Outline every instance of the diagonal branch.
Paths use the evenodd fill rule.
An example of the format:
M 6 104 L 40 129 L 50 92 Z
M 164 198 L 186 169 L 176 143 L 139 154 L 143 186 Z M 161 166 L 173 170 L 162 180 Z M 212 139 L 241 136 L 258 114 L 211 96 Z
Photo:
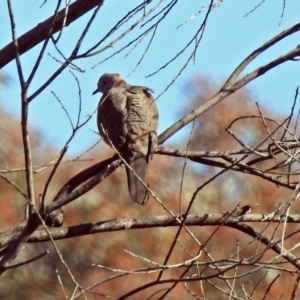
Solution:
M 68 7 L 68 13 L 66 16 L 66 9 L 59 11 L 56 16 L 52 16 L 29 31 L 20 37 L 18 39 L 19 51 L 19 55 L 23 54 L 47 38 L 51 29 L 52 35 L 59 31 L 65 26 L 67 26 L 95 7 L 104 3 L 104 0 L 77 0 Z M 14 43 L 12 42 L 0 50 L 0 69 L 10 62 L 16 58 L 14 48 Z
M 78 198 L 89 191 L 103 180 L 117 168 L 120 164 L 115 155 L 113 157 L 96 164 L 86 169 L 79 173 L 68 181 L 61 189 L 57 194 L 54 199 L 52 203 L 47 206 L 41 213 L 47 217 L 45 223 L 49 226 L 60 227 L 62 224 L 64 219 L 64 215 L 61 209 L 61 207 L 74 200 Z M 79 188 L 78 186 L 87 181 L 88 179 L 89 181 Z
M 294 49 L 282 56 L 276 59 L 265 65 L 258 68 L 249 74 L 237 81 L 236 80 L 239 74 L 245 69 L 247 65 L 255 59 L 261 53 L 286 37 L 300 30 L 300 23 L 299 23 L 286 30 L 282 33 L 276 36 L 262 46 L 260 47 L 251 54 L 235 69 L 219 92 L 217 93 L 200 106 L 176 122 L 162 133 L 159 137 L 158 140 L 161 145 L 164 142 L 182 128 L 211 108 L 219 103 L 227 97 L 235 92 L 239 89 L 253 80 L 258 77 L 269 71 L 273 68 L 283 63 L 291 60 L 296 57 L 300 56 L 300 47 L 298 46 Z

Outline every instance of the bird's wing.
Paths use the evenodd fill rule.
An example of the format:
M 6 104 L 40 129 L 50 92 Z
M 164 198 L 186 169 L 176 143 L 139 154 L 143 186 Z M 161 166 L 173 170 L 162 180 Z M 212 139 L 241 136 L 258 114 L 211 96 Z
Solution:
M 127 131 L 128 133 L 126 122 L 128 115 L 126 103 L 127 103 L 127 97 L 123 89 L 112 89 L 103 95 L 100 100 L 98 110 L 98 117 L 97 121 L 99 130 L 101 135 L 104 139 L 109 145 L 113 144 L 118 151 L 122 151 L 123 146 L 126 142 Z
M 144 87 L 133 86 L 126 89 L 127 101 L 127 108 L 128 116 L 126 121 L 128 130 L 127 137 L 127 142 L 130 146 L 133 151 L 141 153 L 148 159 L 149 156 L 154 147 L 156 149 L 157 141 L 156 134 L 158 123 L 158 112 L 155 101 L 150 93 L 151 89 Z

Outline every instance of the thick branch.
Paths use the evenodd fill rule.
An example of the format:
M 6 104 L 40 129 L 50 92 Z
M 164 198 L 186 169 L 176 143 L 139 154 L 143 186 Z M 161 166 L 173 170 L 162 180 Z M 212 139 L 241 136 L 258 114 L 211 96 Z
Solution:
M 180 226 L 178 219 L 182 219 L 182 215 L 170 216 L 162 216 L 148 217 L 129 219 L 117 219 L 94 223 L 89 223 L 68 227 L 63 227 L 58 229 L 54 228 L 48 229 L 52 237 L 55 240 L 70 238 L 103 232 L 107 232 L 134 229 L 143 229 L 161 227 L 169 227 Z M 278 215 L 272 216 L 271 220 L 262 214 L 245 214 L 235 218 L 230 216 L 230 213 L 216 213 L 214 214 L 192 214 L 188 215 L 185 221 L 185 226 L 219 226 L 221 225 L 233 228 L 241 231 L 259 240 L 279 254 L 283 251 L 278 243 L 272 242 L 265 236 L 248 225 L 247 225 L 242 222 L 284 222 L 284 216 Z M 49 235 L 45 230 L 35 230 L 27 241 L 29 243 L 50 241 Z M 12 231 L 10 235 L 6 232 L 5 236 L 0 236 L 0 248 L 4 247 L 11 241 L 19 235 L 19 232 Z M 288 254 L 283 255 L 287 260 L 300 269 L 300 262 L 298 262 L 292 254 L 286 253 Z M 289 215 L 286 219 L 286 223 L 300 223 L 300 215 Z
M 8 240 L 12 243 L 10 243 L 1 259 L 0 264 L 0 276 L 4 273 L 11 262 L 17 255 L 21 245 L 27 241 L 29 236 L 37 229 L 40 223 L 37 215 L 31 215 L 31 216 L 28 222 L 24 227 L 20 228 L 21 232 L 20 234 L 19 232 Z M 12 231 L 15 232 L 15 229 Z
M 155 216 L 128 219 L 116 219 L 93 223 L 87 223 L 75 226 L 48 229 L 54 240 L 66 239 L 81 236 L 98 233 L 134 229 L 140 229 L 162 227 L 175 227 L 181 225 L 175 218 L 179 219 L 183 217 L 179 215 L 172 216 L 167 215 Z M 235 228 L 235 224 L 243 222 L 284 222 L 281 215 L 273 216 L 271 221 L 262 214 L 255 214 L 249 213 L 236 218 L 230 217 L 225 213 L 215 213 L 213 214 L 191 214 L 187 216 L 185 223 L 188 226 L 214 226 L 223 225 Z M 50 241 L 48 233 L 44 230 L 36 230 L 27 241 L 29 243 Z M 8 231 L 0 235 L 0 248 L 5 247 L 14 237 L 18 236 L 22 228 L 17 229 L 19 230 L 13 229 L 10 234 Z M 299 213 L 294 215 L 289 215 L 287 219 L 287 223 L 300 223 L 300 217 Z
M 61 189 L 55 197 L 52 203 L 48 205 L 45 209 L 46 215 L 64 205 L 81 196 L 86 193 L 99 183 L 115 170 L 120 164 L 114 155 L 113 157 L 103 161 L 81 172 L 69 180 Z M 77 188 L 82 182 L 89 180 L 86 184 L 78 188 Z
M 29 50 L 47 38 L 50 31 L 53 34 L 57 32 L 63 28 L 63 26 L 67 26 L 98 5 L 102 5 L 104 2 L 104 0 L 77 0 L 68 7 L 68 13 L 65 18 L 65 9 L 61 10 L 57 15 L 55 19 L 53 15 L 44 22 L 40 23 L 35 27 L 20 37 L 18 39 L 19 54 L 21 55 Z M 7 64 L 13 60 L 16 56 L 14 47 L 14 43 L 12 42 L 0 50 L 0 68 L 4 67 Z

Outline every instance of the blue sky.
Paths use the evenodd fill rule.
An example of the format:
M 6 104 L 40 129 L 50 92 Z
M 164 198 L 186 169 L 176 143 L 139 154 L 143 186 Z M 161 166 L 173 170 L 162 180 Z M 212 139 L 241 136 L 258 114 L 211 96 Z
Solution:
M 213 81 L 222 83 L 245 57 L 262 44 L 280 32 L 299 22 L 300 0 L 287 0 L 283 18 L 281 19 L 283 1 L 266 0 L 256 11 L 244 17 L 259 1 L 224 0 L 223 4 L 210 15 L 203 39 L 199 47 L 195 64 L 190 64 L 170 89 L 159 98 L 158 103 L 160 115 L 159 134 L 180 117 L 181 107 L 186 107 L 189 100 L 181 88 L 195 74 L 208 75 Z M 112 48 L 96 56 L 75 62 L 85 73 L 74 72 L 80 81 L 82 97 L 82 122 L 88 114 L 92 114 L 97 106 L 100 95 L 92 96 L 99 76 L 106 72 L 119 72 L 129 83 L 149 86 L 155 90 L 155 95 L 159 94 L 178 72 L 191 52 L 191 48 L 176 61 L 156 75 L 149 77 L 144 77 L 161 66 L 190 40 L 202 22 L 205 12 L 203 12 L 176 30 L 179 25 L 199 11 L 201 6 L 208 5 L 209 1 L 184 0 L 178 3 L 157 30 L 157 34 L 145 59 L 136 71 L 127 77 L 135 67 L 146 45 L 147 39 L 134 49 L 131 54 L 125 57 L 129 49 L 92 69 L 92 67 L 143 31 L 145 28 L 134 31 Z M 63 111 L 51 92 L 55 93 L 65 106 L 74 121 L 78 111 L 78 92 L 76 83 L 69 71 L 65 70 L 50 86 L 31 103 L 29 118 L 31 124 L 40 130 L 47 140 L 61 149 L 71 132 L 71 127 Z M 288 114 L 296 88 L 300 83 L 300 62 L 288 62 L 248 85 L 258 102 L 271 108 L 275 111 Z M 105 1 L 82 49 L 86 49 L 104 36 L 109 30 L 128 10 L 139 4 L 142 0 L 122 0 L 122 6 L 119 0 Z M 54 10 L 54 4 L 49 0 L 40 8 L 43 1 L 21 1 L 12 0 L 18 35 L 22 35 L 36 25 L 51 16 Z M 20 93 L 15 62 L 11 62 L 0 71 L 10 78 L 7 85 L 0 87 L 0 105 L 15 115 L 20 115 Z M 248 66 L 246 73 L 300 45 L 300 32 L 269 50 Z M 99 138 L 93 131 L 97 131 L 95 114 L 92 119 L 80 132 L 69 148 L 69 154 L 76 155 L 90 146 Z M 46 52 L 40 69 L 29 91 L 29 95 L 60 66 L 47 53 L 59 58 L 54 48 L 50 47 Z M 59 46 L 67 57 L 90 14 L 88 14 L 75 23 L 66 28 Z M 11 37 L 6 2 L 2 1 L 0 5 L 0 49 L 11 41 Z M 23 55 L 21 59 L 26 79 L 31 69 L 41 45 Z M 112 40 L 131 25 L 126 23 L 120 30 L 113 35 Z M 157 4 L 159 0 L 153 0 L 147 10 Z M 161 7 L 165 6 L 168 1 L 163 1 Z

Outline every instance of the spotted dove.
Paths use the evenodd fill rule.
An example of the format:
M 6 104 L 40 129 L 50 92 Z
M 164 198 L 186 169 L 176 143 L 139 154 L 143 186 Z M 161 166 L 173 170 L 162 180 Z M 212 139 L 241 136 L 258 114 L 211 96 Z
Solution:
M 145 185 L 148 187 L 148 164 L 153 152 L 157 147 L 157 140 L 158 112 L 156 104 L 151 94 L 152 90 L 144 86 L 133 86 L 127 83 L 121 78 L 119 74 L 105 74 L 100 77 L 95 93 L 100 92 L 103 94 L 98 105 L 98 113 L 97 120 L 99 132 L 107 144 L 117 151 L 130 167 L 126 166 L 127 177 L 129 193 L 134 202 L 140 204 L 144 204 L 148 201 L 149 193 Z

